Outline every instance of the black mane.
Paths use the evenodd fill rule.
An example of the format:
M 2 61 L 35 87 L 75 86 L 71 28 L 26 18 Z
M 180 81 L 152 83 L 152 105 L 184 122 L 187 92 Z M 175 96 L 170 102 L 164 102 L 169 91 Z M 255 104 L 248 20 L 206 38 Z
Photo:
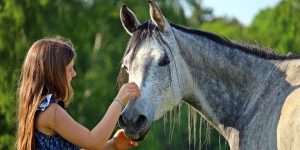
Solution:
M 256 45 L 250 44 L 241 43 L 233 42 L 228 39 L 224 37 L 219 36 L 213 33 L 204 31 L 186 28 L 172 23 L 170 23 L 172 27 L 173 27 L 179 30 L 189 33 L 194 34 L 205 37 L 215 42 L 231 48 L 236 48 L 248 54 L 251 54 L 257 56 L 261 58 L 279 60 L 296 59 L 300 58 L 299 56 L 295 55 L 286 55 L 288 56 L 276 54 L 274 50 L 272 49 L 265 49 L 260 47 Z
M 187 33 L 189 33 L 201 36 L 220 44 L 231 48 L 235 48 L 248 54 L 250 54 L 264 59 L 281 60 L 296 59 L 300 58 L 299 56 L 295 55 L 286 55 L 288 56 L 276 54 L 274 50 L 270 49 L 265 49 L 260 47 L 256 45 L 250 44 L 241 43 L 233 42 L 230 40 L 224 37 L 219 36 L 213 33 L 184 27 L 171 23 L 170 24 L 172 27 Z M 138 27 L 139 28 L 135 31 L 128 44 L 125 55 L 129 52 L 130 49 L 134 50 L 134 54 L 131 56 L 134 57 L 136 49 L 138 48 L 143 39 L 147 37 L 147 36 L 151 36 L 154 33 L 159 32 L 159 30 L 151 21 L 147 21 Z

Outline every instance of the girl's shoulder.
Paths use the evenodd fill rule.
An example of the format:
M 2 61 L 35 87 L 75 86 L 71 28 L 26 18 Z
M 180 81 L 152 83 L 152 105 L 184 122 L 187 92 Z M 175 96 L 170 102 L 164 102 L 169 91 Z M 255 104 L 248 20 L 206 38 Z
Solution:
M 61 112 L 56 110 L 60 110 L 65 106 L 61 106 L 56 99 L 52 94 L 50 94 L 45 96 L 40 104 L 37 108 L 36 117 L 35 122 L 36 120 L 36 127 L 34 127 L 43 133 L 48 135 L 52 135 L 54 134 L 51 128 L 53 128 L 55 122 L 54 120 L 56 115 L 59 115 L 59 112 Z

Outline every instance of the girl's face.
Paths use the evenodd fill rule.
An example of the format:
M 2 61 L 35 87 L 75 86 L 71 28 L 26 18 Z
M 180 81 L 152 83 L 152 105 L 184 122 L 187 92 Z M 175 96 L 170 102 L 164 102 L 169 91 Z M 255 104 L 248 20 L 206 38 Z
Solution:
M 74 60 L 72 60 L 66 67 L 66 71 L 67 79 L 70 83 L 72 79 L 72 78 L 76 76 L 76 73 L 74 69 Z

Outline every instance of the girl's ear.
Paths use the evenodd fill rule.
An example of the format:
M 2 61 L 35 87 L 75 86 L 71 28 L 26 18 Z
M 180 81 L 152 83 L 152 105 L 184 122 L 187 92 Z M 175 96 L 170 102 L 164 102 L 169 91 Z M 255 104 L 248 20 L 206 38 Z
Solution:
M 137 29 L 140 24 L 137 18 L 133 12 L 125 5 L 123 5 L 120 10 L 120 18 L 123 26 L 126 31 L 127 31 L 131 36 L 136 29 Z

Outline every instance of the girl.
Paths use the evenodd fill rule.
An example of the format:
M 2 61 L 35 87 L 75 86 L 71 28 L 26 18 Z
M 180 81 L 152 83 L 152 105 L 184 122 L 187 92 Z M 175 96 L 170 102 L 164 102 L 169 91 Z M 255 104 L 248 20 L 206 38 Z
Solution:
M 77 149 L 81 148 L 88 149 L 125 149 L 137 146 L 137 142 L 131 140 L 126 137 L 123 130 L 118 130 L 112 139 L 108 140 L 114 129 L 123 106 L 133 97 L 140 97 L 140 92 L 138 86 L 134 83 L 127 83 L 122 86 L 117 96 L 110 106 L 102 119 L 95 128 L 90 131 L 75 121 L 65 110 L 72 98 L 73 94 L 71 83 L 72 78 L 77 75 L 73 67 L 76 54 L 71 43 L 59 37 L 53 38 L 46 38 L 36 41 L 31 47 L 28 52 L 23 65 L 19 84 L 18 97 L 18 119 L 17 150 L 42 149 Z

